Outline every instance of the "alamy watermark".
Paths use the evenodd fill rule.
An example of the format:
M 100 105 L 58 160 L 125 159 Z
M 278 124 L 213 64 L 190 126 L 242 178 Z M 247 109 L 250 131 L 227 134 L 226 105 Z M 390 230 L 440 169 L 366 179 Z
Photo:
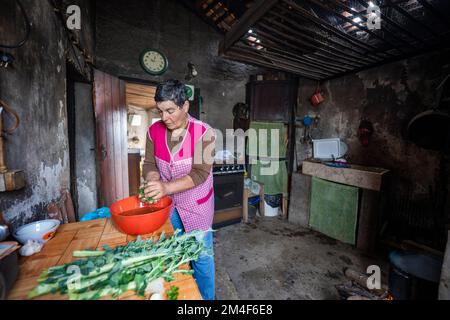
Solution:
M 380 290 L 381 288 L 381 270 L 379 266 L 377 265 L 369 265 L 366 272 L 369 276 L 370 275 L 367 280 L 367 287 L 370 291 L 375 289 Z
M 79 6 L 77 5 L 69 5 L 66 10 L 67 17 L 66 24 L 67 28 L 70 30 L 81 30 L 81 10 Z
M 282 160 L 279 158 L 285 158 L 286 154 L 281 154 L 282 150 L 286 150 L 286 143 L 281 137 L 282 133 L 280 129 L 257 129 L 251 128 L 244 132 L 242 129 L 235 130 L 231 129 L 225 129 L 225 135 L 220 129 L 214 129 L 214 134 L 209 136 L 204 136 L 205 133 L 200 130 L 194 129 L 192 132 L 185 129 L 176 135 L 171 136 L 172 142 L 175 143 L 174 149 L 178 150 L 183 144 L 183 154 L 193 154 L 193 164 L 246 164 L 246 157 L 249 165 L 261 165 L 260 170 L 261 175 L 269 176 L 278 174 Z M 220 157 L 220 151 L 229 150 L 228 157 Z M 203 150 L 203 144 L 192 143 L 201 140 L 208 145 Z M 180 135 L 184 137 L 180 143 L 179 139 Z M 214 140 L 215 144 L 207 144 Z M 195 146 L 195 150 L 190 149 Z
M 369 1 L 369 5 L 367 8 L 367 28 L 370 30 L 377 30 L 381 29 L 381 10 L 379 6 L 375 4 L 371 1 Z M 67 20 L 66 21 L 67 28 L 70 30 L 81 30 L 81 8 L 77 5 L 69 5 L 66 9 Z M 357 23 L 361 21 L 361 18 L 358 17 L 352 20 Z
M 371 2 L 368 7 L 367 10 L 368 17 L 367 18 L 367 28 L 370 30 L 377 30 L 381 29 L 381 11 L 380 7 L 376 5 Z

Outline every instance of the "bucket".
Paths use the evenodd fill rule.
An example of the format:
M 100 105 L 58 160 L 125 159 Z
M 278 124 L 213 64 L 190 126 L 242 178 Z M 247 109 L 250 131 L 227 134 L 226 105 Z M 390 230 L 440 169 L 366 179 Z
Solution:
M 264 215 L 267 217 L 273 217 L 278 216 L 279 207 L 274 208 L 269 205 L 265 200 L 264 203 Z
M 389 287 L 396 300 L 437 300 L 442 262 L 442 258 L 429 255 L 408 252 L 392 251 L 389 256 L 391 267 L 389 275 Z

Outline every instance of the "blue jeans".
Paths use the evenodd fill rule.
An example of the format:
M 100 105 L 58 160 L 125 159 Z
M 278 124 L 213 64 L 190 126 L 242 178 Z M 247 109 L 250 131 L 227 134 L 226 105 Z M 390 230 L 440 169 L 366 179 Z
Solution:
M 214 258 L 210 256 L 204 255 L 197 260 L 190 263 L 194 271 L 193 276 L 196 282 L 203 299 L 206 300 L 215 300 L 215 271 Z M 185 231 L 182 221 L 176 208 L 175 208 L 171 216 L 171 222 L 174 230 L 179 229 L 184 233 Z M 204 240 L 205 246 L 213 251 L 213 236 L 212 232 L 209 232 L 205 235 Z

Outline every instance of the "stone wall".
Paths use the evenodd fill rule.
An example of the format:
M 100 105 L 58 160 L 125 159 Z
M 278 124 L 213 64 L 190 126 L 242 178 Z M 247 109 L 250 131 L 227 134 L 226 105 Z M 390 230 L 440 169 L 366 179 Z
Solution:
M 25 174 L 27 186 L 22 190 L 14 192 L 0 193 L 0 209 L 8 220 L 15 226 L 46 217 L 46 207 L 48 203 L 59 198 L 61 190 L 70 188 L 70 174 L 66 96 L 66 54 L 68 50 L 68 37 L 64 30 L 62 22 L 57 16 L 49 1 L 22 0 L 32 25 L 30 39 L 19 49 L 0 49 L 14 55 L 15 60 L 11 68 L 0 70 L 0 98 L 10 105 L 19 115 L 21 122 L 19 128 L 6 140 L 6 160 L 9 168 L 23 170 Z M 0 13 L 0 40 L 9 44 L 17 42 L 24 37 L 24 20 L 14 0 L 3 1 Z M 88 51 L 92 52 L 94 45 L 93 27 L 89 1 L 79 0 L 70 2 L 82 6 L 82 40 Z M 5 122 L 8 127 L 11 122 L 8 117 Z
M 390 193 L 386 196 L 409 194 L 416 202 L 420 199 L 430 199 L 430 190 L 436 191 L 437 182 L 442 172 L 440 170 L 442 155 L 438 152 L 423 149 L 408 140 L 406 132 L 407 125 L 414 116 L 436 106 L 437 87 L 450 71 L 450 50 L 432 53 L 370 69 L 321 83 L 320 87 L 326 100 L 316 108 L 308 101 L 317 88 L 317 82 L 300 80 L 298 103 L 297 118 L 302 119 L 305 115 L 320 116 L 319 124 L 310 131 L 312 139 L 341 138 L 347 143 L 349 149 L 346 159 L 353 164 L 385 168 L 391 170 L 389 183 Z M 304 125 L 298 124 L 296 143 L 299 166 L 305 158 L 312 157 L 312 143 L 304 139 Z M 375 131 L 368 147 L 363 147 L 358 138 L 358 128 L 362 119 L 372 122 Z
M 195 65 L 199 75 L 188 83 L 200 88 L 203 99 L 202 112 L 202 119 L 214 127 L 223 130 L 227 128 L 232 128 L 232 108 L 238 102 L 245 102 L 245 85 L 249 79 L 250 74 L 257 73 L 257 68 L 234 62 L 218 57 L 218 46 L 222 36 L 179 2 L 175 0 L 157 0 L 147 1 L 133 0 L 129 1 L 113 0 L 98 0 L 97 5 L 97 58 L 98 66 L 101 70 L 116 76 L 129 77 L 157 82 L 171 78 L 175 78 L 183 81 L 188 71 L 187 63 L 191 62 Z M 147 48 L 155 48 L 161 50 L 169 59 L 169 70 L 161 76 L 153 76 L 146 74 L 139 64 L 139 57 L 142 51 Z

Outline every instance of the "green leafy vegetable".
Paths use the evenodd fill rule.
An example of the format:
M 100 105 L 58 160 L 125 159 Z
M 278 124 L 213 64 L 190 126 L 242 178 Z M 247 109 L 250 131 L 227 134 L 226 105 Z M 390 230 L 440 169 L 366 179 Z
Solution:
M 179 292 L 179 288 L 175 286 L 172 286 L 167 292 L 168 299 L 171 300 L 178 300 Z
M 144 188 L 140 188 L 139 191 L 139 197 L 142 202 L 152 202 L 155 200 L 151 197 L 147 197 L 146 199 L 145 195 L 145 191 Z
M 106 247 L 104 251 L 76 251 L 72 254 L 79 258 L 83 257 L 87 259 L 79 260 L 64 265 L 52 267 L 42 272 L 38 280 L 38 285 L 28 294 L 30 299 L 50 293 L 68 294 L 70 299 L 77 300 L 85 300 L 98 299 L 105 296 L 116 298 L 126 291 L 133 290 L 140 296 L 144 296 L 148 284 L 161 277 L 167 281 L 174 281 L 174 273 L 192 274 L 193 270 L 180 270 L 180 266 L 196 260 L 203 255 L 212 255 L 211 250 L 205 247 L 204 242 L 199 240 L 205 231 L 196 231 L 179 235 L 178 229 L 173 236 L 167 239 L 163 234 L 158 241 L 142 240 L 139 236 L 136 241 L 114 248 Z

